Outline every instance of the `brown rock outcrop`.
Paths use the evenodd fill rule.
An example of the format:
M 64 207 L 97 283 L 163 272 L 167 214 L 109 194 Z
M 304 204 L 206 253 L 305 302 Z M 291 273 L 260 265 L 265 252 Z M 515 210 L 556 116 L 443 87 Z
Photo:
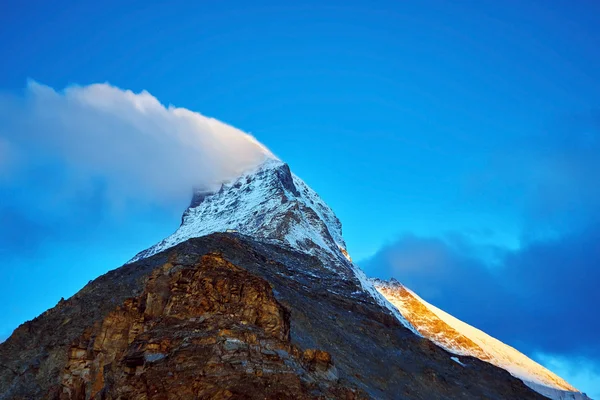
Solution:
M 354 398 L 354 391 L 339 386 L 330 353 L 319 350 L 301 351 L 290 343 L 289 313 L 275 298 L 268 283 L 223 259 L 220 254 L 206 254 L 195 266 L 189 267 L 167 263 L 153 272 L 149 278 L 143 293 L 136 297 L 128 299 L 73 342 L 59 388 L 53 390 L 54 396 L 62 400 L 105 399 L 156 399 L 299 398 L 315 398 L 328 392 L 342 394 L 347 398 Z

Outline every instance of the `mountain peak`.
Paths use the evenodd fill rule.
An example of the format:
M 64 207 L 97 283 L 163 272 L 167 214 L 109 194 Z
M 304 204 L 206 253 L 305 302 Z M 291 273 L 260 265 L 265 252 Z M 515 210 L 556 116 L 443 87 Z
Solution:
M 256 167 L 245 172 L 241 176 L 245 176 L 251 181 L 250 175 L 261 175 L 269 173 L 275 174 L 284 186 L 293 193 L 298 192 L 293 183 L 291 170 L 288 165 L 276 159 L 267 159 Z M 229 184 L 234 183 L 239 186 L 243 185 L 239 177 L 229 181 L 223 182 L 219 185 L 211 187 L 209 186 L 201 186 L 194 188 L 192 199 L 188 208 L 196 208 L 203 202 L 205 198 L 216 193 L 223 193 Z
M 181 224 L 177 231 L 156 245 L 136 255 L 131 262 L 148 257 L 193 237 L 198 237 L 217 232 L 231 232 L 251 236 L 256 239 L 283 244 L 313 255 L 324 254 L 335 260 L 339 258 L 349 258 L 342 235 L 341 224 L 333 212 L 320 197 L 292 172 L 287 164 L 275 159 L 269 159 L 230 182 L 224 182 L 218 190 L 203 188 L 197 188 L 194 192 L 190 205 L 183 214 Z
M 189 208 L 183 213 L 181 225 L 173 234 L 148 249 L 137 254 L 130 262 L 134 262 L 151 256 L 192 238 L 200 237 L 219 232 L 248 236 L 255 240 L 275 244 L 317 257 L 327 268 L 334 272 L 340 281 L 358 281 L 364 293 L 355 293 L 357 297 L 368 295 L 372 297 L 415 334 L 420 335 L 405 319 L 375 288 L 373 284 L 360 269 L 353 264 L 342 235 L 342 225 L 330 207 L 321 199 L 319 195 L 290 170 L 287 164 L 275 159 L 269 159 L 236 179 L 223 183 L 219 190 L 215 191 L 200 189 L 195 192 Z

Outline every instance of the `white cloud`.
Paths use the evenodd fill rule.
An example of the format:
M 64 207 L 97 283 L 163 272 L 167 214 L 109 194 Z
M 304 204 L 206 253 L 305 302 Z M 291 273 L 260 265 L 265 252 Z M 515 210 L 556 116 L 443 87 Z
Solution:
M 111 199 L 119 201 L 143 196 L 158 202 L 166 202 L 190 195 L 193 186 L 215 186 L 262 162 L 267 157 L 275 156 L 252 136 L 224 123 L 184 108 L 163 105 L 148 92 L 135 93 L 106 84 L 95 84 L 87 86 L 71 86 L 61 91 L 30 81 L 23 96 L 1 95 L 0 103 L 0 150 L 13 148 L 18 152 L 21 165 L 33 164 L 40 156 L 64 164 L 83 186 L 92 178 L 102 180 Z

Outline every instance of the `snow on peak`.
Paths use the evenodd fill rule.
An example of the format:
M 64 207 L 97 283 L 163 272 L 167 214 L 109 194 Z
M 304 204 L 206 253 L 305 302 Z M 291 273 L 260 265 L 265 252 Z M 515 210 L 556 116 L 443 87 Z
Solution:
M 318 195 L 299 178 L 291 173 L 288 165 L 278 160 L 269 159 L 256 168 L 243 174 L 239 178 L 223 183 L 218 191 L 202 188 L 196 189 L 190 205 L 183 215 L 181 224 L 177 231 L 156 245 L 136 255 L 131 262 L 148 257 L 193 237 L 199 237 L 218 232 L 235 232 L 261 240 L 283 244 L 311 254 L 326 253 L 335 258 L 347 254 L 342 232 L 341 224 L 333 212 Z
M 586 395 L 578 391 L 563 379 L 529 358 L 512 347 L 471 326 L 423 300 L 416 294 L 393 278 L 389 282 L 377 279 L 372 280 L 375 287 L 389 302 L 393 304 L 406 320 L 422 335 L 448 351 L 460 356 L 471 356 L 487 362 L 507 371 L 512 375 L 520 379 L 533 390 L 547 397 L 557 400 L 569 399 L 578 400 L 589 399 Z M 469 365 L 466 361 L 454 361 Z

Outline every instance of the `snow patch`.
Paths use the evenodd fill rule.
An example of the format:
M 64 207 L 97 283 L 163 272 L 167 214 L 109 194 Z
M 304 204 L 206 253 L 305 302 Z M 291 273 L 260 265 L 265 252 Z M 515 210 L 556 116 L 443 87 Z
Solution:
M 453 357 L 455 356 L 449 358 L 451 359 L 451 360 L 455 362 L 464 367 L 466 366 L 465 364 L 460 361 L 458 357 Z

